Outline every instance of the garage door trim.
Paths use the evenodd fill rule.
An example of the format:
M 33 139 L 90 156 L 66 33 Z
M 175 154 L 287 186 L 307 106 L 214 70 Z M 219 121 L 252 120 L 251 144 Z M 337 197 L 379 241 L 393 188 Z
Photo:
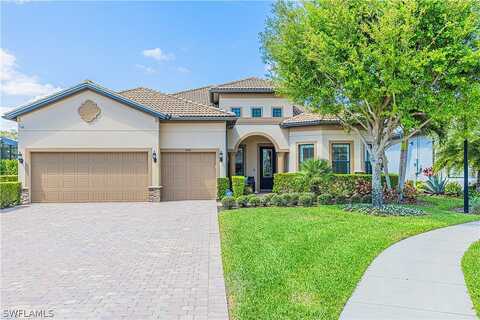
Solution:
M 152 186 L 152 148 L 25 148 L 25 161 L 26 169 L 25 171 L 26 175 L 25 179 L 27 187 L 31 192 L 32 180 L 32 165 L 31 161 L 32 157 L 31 153 L 42 153 L 59 152 L 63 153 L 72 152 L 102 152 L 106 153 L 113 152 L 147 152 L 147 174 L 149 179 L 148 184 Z

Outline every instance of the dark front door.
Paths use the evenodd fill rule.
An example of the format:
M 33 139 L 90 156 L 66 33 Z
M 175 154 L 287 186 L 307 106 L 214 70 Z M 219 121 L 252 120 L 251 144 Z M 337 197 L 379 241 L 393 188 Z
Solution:
M 272 190 L 273 186 L 273 175 L 276 171 L 276 153 L 274 147 L 260 147 L 260 190 Z

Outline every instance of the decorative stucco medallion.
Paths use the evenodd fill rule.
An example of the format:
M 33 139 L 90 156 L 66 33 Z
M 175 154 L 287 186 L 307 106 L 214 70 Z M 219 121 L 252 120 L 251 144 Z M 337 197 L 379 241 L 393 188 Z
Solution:
M 91 100 L 87 100 L 78 108 L 78 112 L 81 118 L 88 123 L 92 122 L 94 120 L 100 115 L 101 111 L 101 110 L 97 105 L 96 103 Z

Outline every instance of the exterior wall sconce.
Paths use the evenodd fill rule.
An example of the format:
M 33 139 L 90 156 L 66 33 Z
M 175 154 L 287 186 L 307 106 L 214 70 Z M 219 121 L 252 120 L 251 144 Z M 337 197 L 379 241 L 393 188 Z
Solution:
M 23 164 L 24 161 L 23 156 L 21 152 L 19 152 L 17 156 L 17 161 L 18 159 L 19 163 Z
M 222 162 L 223 162 L 223 153 L 221 150 L 219 153 L 219 161 Z
M 152 158 L 154 163 L 158 162 L 157 161 L 157 155 L 155 149 L 152 154 Z

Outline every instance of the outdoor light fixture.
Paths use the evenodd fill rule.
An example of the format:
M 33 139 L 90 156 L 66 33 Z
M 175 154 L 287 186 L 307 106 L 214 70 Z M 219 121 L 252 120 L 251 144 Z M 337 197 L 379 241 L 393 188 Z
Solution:
M 23 164 L 23 157 L 21 152 L 19 152 L 17 156 L 17 161 L 18 159 L 19 163 Z
M 155 149 L 152 154 L 152 158 L 155 164 L 157 161 L 157 155 Z
M 223 153 L 221 150 L 219 153 L 219 161 L 222 162 L 223 162 Z

